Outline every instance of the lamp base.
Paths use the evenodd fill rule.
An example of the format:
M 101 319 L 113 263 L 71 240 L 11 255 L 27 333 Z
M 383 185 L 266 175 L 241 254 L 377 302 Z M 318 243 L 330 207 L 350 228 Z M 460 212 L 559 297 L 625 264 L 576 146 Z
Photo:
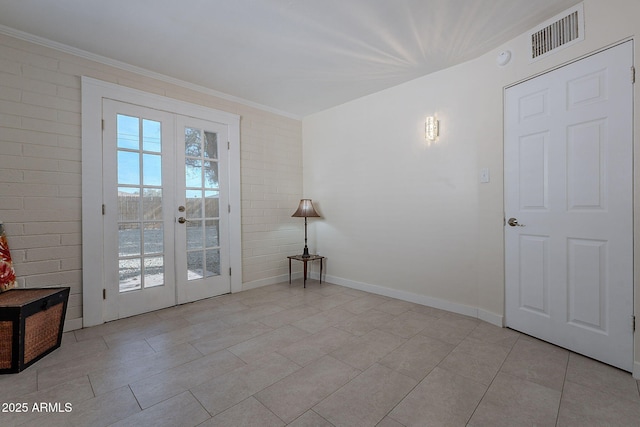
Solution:
M 303 258 L 307 258 L 310 257 L 310 256 L 307 246 L 305 246 L 303 252 L 302 256 Z

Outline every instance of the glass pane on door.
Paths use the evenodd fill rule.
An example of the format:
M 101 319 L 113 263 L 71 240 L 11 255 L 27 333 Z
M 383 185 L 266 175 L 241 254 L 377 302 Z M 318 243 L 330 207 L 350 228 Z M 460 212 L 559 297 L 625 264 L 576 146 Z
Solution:
M 192 127 L 185 127 L 185 187 L 186 211 L 188 221 L 186 225 L 187 277 L 188 281 L 220 275 L 219 215 L 218 144 L 216 133 Z
M 163 158 L 161 132 L 161 122 L 128 115 L 118 114 L 117 119 L 118 239 L 119 288 L 120 292 L 125 292 L 164 285 L 164 231 L 162 205 L 162 164 Z

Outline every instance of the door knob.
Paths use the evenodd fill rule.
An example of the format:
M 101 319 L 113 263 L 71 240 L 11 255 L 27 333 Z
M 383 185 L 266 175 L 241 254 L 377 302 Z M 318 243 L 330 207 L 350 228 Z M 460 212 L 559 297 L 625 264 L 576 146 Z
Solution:
M 190 222 L 189 220 L 184 217 L 179 217 L 178 220 L 179 223 L 182 224 L 187 223 L 185 222 Z
M 518 226 L 519 227 L 523 227 L 526 225 L 520 224 L 519 224 L 517 219 L 512 217 L 513 218 L 509 218 L 507 222 L 510 226 L 514 227 Z

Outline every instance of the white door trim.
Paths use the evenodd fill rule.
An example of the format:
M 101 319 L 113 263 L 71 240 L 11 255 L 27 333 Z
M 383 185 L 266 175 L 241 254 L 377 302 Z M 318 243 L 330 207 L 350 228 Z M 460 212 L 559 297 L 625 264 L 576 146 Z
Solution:
M 229 200 L 231 211 L 229 218 L 231 273 L 231 292 L 239 292 L 242 288 L 241 215 L 240 192 L 240 137 L 239 130 L 240 116 L 198 105 L 82 76 L 81 80 L 82 96 L 82 225 L 83 243 L 82 247 L 83 265 L 83 327 L 97 325 L 103 323 L 102 285 L 104 274 L 104 256 L 102 243 L 102 179 L 103 175 L 102 156 L 102 102 L 105 98 L 194 117 L 225 124 L 228 126 L 230 191 Z

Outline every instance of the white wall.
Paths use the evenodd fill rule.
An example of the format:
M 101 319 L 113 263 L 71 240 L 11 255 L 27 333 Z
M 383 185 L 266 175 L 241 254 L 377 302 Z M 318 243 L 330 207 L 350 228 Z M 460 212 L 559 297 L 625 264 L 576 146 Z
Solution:
M 482 236 L 478 212 L 484 210 L 483 227 L 491 227 L 499 234 L 502 229 L 502 207 L 483 206 L 480 199 L 487 192 L 478 183 L 478 165 L 484 138 L 500 140 L 501 128 L 492 136 L 487 134 L 493 125 L 500 125 L 501 112 L 491 115 L 487 110 L 487 104 L 500 102 L 501 92 L 489 99 L 478 79 L 469 75 L 470 64 L 464 64 L 305 118 L 303 124 L 305 194 L 317 200 L 325 219 L 314 222 L 314 241 L 319 252 L 328 256 L 328 274 L 336 281 L 349 285 L 353 282 L 385 287 L 415 295 L 420 301 L 474 315 L 479 303 L 480 238 L 492 249 L 496 245 Z M 440 138 L 430 146 L 424 140 L 424 117 L 434 113 L 440 121 Z M 500 172 L 496 164 L 487 163 L 482 166 L 491 167 L 492 181 L 484 187 L 501 187 Z M 489 306 L 485 309 L 500 316 L 501 308 Z M 447 302 L 456 303 L 457 307 L 448 307 Z
M 303 121 L 304 194 L 317 201 L 325 218 L 314 222 L 311 240 L 319 252 L 328 257 L 328 274 L 334 281 L 459 311 L 499 323 L 504 313 L 503 180 L 503 92 L 505 87 L 634 36 L 640 32 L 640 3 L 635 0 L 586 0 L 584 4 L 586 28 L 584 41 L 532 64 L 526 57 L 528 38 L 523 35 L 475 60 L 307 117 Z M 424 141 L 424 117 L 434 113 L 441 122 L 441 134 L 437 143 L 429 146 Z M 496 65 L 496 56 L 502 49 L 510 49 L 515 56 L 505 68 Z M 479 184 L 479 170 L 486 167 L 491 170 L 491 183 Z M 640 238 L 636 237 L 636 271 L 640 271 Z M 640 285 L 636 274 L 636 311 L 640 306 Z M 640 199 L 640 181 L 636 176 L 636 210 Z M 636 135 L 636 164 L 639 164 L 640 140 Z M 635 123 L 640 123 L 640 109 L 636 108 Z M 640 354 L 640 340 L 636 339 L 636 354 Z M 636 83 L 636 101 L 640 92 Z
M 80 327 L 82 314 L 81 159 L 80 76 L 84 75 L 106 81 L 241 115 L 241 169 L 243 288 L 249 288 L 286 279 L 288 271 L 286 256 L 297 251 L 302 240 L 302 223 L 290 217 L 302 195 L 302 157 L 300 121 L 181 86 L 161 81 L 5 35 L 0 35 L 0 220 L 4 221 L 20 287 L 71 286 L 71 293 L 67 317 L 67 329 Z

